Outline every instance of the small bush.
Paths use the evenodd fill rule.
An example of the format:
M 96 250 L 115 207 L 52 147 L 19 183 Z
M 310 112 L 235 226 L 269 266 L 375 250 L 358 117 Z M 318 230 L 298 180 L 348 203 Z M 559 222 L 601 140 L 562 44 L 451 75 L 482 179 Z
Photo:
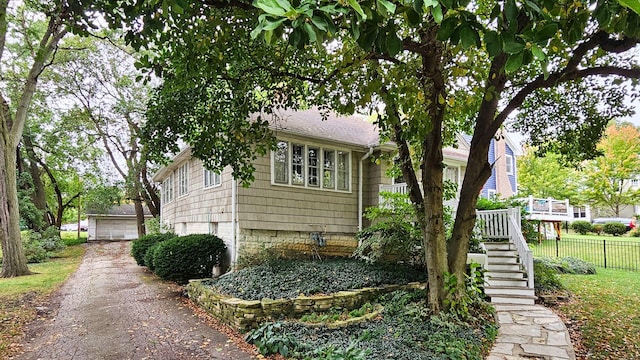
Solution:
M 227 248 L 222 240 L 214 235 L 196 234 L 181 237 L 177 237 L 161 242 L 155 250 L 153 258 L 153 264 L 155 267 L 155 273 L 162 278 L 180 283 L 184 283 L 191 279 L 211 277 L 214 266 L 220 264 Z
M 402 261 L 414 264 L 423 264 L 422 256 L 420 232 L 410 222 L 405 222 L 383 221 L 375 224 L 357 233 L 356 236 L 360 244 L 353 255 L 356 258 L 361 259 L 369 263 Z
M 564 287 L 561 283 L 556 270 L 552 267 L 543 262 L 539 259 L 535 258 L 534 261 L 534 280 L 535 294 L 537 295 L 547 293 L 552 293 L 564 289 Z
M 627 232 L 627 228 L 624 224 L 616 222 L 612 222 L 604 224 L 603 229 L 604 232 L 611 235 L 618 236 L 623 234 Z
M 21 234 L 21 237 L 26 258 L 29 263 L 38 263 L 48 260 L 54 252 L 64 249 L 66 246 L 64 242 L 61 238 L 57 229 L 53 226 L 46 229 L 42 232 L 26 231 Z
M 593 230 L 591 223 L 585 221 L 576 221 L 571 224 L 571 228 L 578 233 L 582 235 L 584 235 Z
M 557 272 L 567 274 L 595 274 L 596 270 L 595 265 L 580 259 L 572 257 L 559 258 L 545 257 L 537 257 L 536 260 L 553 269 Z
M 176 236 L 175 234 L 171 233 L 161 233 L 157 234 L 152 234 L 143 236 L 138 239 L 133 241 L 131 247 L 131 254 L 136 261 L 137 265 L 144 266 L 148 264 L 145 262 L 145 258 L 148 249 L 152 246 L 156 244 L 170 239 Z
M 631 232 L 630 235 L 630 236 L 635 237 L 640 237 L 640 229 L 638 228 L 637 228 Z
M 596 234 L 597 235 L 601 235 L 603 231 L 603 226 L 601 225 L 593 225 L 592 230 L 592 232 Z

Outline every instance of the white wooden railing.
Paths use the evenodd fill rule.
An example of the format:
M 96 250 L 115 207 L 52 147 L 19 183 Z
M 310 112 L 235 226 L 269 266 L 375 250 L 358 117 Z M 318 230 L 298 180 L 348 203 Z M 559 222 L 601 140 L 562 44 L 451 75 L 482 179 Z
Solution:
M 534 287 L 533 252 L 528 246 L 522 234 L 521 223 L 520 208 L 509 208 L 511 209 L 498 210 L 478 211 L 476 225 L 484 238 L 489 239 L 508 239 L 510 243 L 513 243 L 519 255 L 521 264 L 527 275 L 529 289 Z

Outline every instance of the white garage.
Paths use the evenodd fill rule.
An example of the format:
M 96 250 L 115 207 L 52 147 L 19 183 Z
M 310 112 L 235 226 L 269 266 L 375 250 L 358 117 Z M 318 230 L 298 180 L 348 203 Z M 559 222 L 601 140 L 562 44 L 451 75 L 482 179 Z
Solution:
M 88 240 L 132 240 L 138 238 L 137 223 L 134 205 L 130 204 L 127 204 L 113 207 L 105 213 L 92 212 L 88 214 Z M 151 218 L 151 215 L 145 207 L 145 218 Z

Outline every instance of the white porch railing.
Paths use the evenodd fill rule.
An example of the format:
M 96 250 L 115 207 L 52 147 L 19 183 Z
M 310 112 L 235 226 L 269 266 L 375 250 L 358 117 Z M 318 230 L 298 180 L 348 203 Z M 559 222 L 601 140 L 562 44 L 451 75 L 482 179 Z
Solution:
M 477 225 L 483 237 L 489 239 L 508 239 L 510 243 L 513 243 L 519 255 L 521 264 L 527 275 L 529 289 L 534 287 L 533 252 L 528 246 L 522 234 L 520 212 L 520 208 L 511 208 L 504 210 L 499 210 L 477 211 Z

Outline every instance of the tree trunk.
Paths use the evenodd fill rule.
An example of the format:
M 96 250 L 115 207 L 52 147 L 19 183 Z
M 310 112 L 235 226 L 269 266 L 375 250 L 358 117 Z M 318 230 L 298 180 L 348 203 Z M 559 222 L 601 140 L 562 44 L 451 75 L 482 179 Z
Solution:
M 34 204 L 37 209 L 41 210 L 44 215 L 47 210 L 46 196 L 44 184 L 41 177 L 41 172 L 38 166 L 38 160 L 33 148 L 33 143 L 30 136 L 23 136 L 24 147 L 29 161 L 29 171 L 33 181 L 34 191 L 31 197 Z M 48 225 L 54 225 L 52 222 Z
M 19 223 L 20 216 L 19 213 L 17 192 L 16 153 L 16 145 L 10 140 L 8 131 L 3 131 L 2 136 L 2 142 L 0 145 L 0 157 L 3 163 L 0 166 L 0 198 L 4 200 L 0 205 L 0 229 L 1 243 L 3 255 L 3 262 L 0 277 L 13 277 L 31 274 L 27 266 L 27 261 L 22 244 Z M 7 125 L 3 122 L 2 127 Z
M 145 235 L 146 233 L 145 226 L 144 209 L 142 201 L 141 196 L 137 195 L 133 200 L 134 200 L 134 205 L 136 214 L 137 224 L 138 236 L 139 238 Z

